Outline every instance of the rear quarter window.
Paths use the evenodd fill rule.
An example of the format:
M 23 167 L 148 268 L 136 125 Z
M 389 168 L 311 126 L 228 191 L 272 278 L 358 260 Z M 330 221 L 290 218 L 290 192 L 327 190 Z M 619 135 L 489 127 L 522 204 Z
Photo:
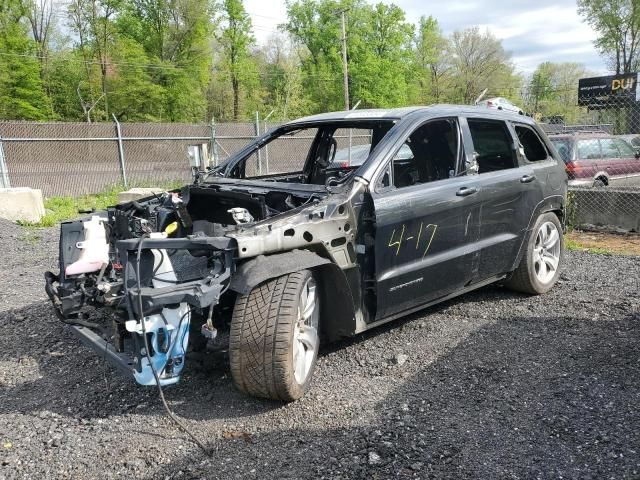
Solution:
M 536 132 L 535 132 L 529 127 L 522 125 L 515 125 L 514 127 L 526 159 L 532 162 L 546 160 L 548 157 L 548 153 L 546 148 L 540 139 Z

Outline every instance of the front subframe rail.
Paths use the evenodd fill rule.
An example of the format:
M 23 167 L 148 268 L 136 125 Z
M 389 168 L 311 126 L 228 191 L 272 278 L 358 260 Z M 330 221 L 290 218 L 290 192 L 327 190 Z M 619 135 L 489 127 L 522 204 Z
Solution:
M 86 327 L 74 325 L 70 325 L 71 332 L 79 339 L 82 344 L 107 360 L 122 374 L 130 379 L 134 379 L 135 363 L 133 357 L 125 352 L 121 353 L 117 352 L 112 344 L 90 329 Z

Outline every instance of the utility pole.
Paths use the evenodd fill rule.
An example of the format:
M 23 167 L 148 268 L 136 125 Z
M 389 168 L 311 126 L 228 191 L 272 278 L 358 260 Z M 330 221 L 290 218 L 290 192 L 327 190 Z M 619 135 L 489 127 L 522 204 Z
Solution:
M 341 10 L 342 28 L 342 46 L 343 68 L 344 95 L 345 107 L 346 112 L 350 109 L 349 96 L 348 74 L 347 55 L 346 30 L 345 18 L 345 14 L 346 10 Z

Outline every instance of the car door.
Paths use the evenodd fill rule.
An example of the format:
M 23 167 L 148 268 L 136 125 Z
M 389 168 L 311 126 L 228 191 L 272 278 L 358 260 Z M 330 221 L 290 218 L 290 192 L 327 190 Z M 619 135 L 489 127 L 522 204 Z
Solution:
M 380 319 L 429 302 L 462 288 L 469 281 L 473 255 L 473 245 L 477 238 L 479 213 L 474 178 L 463 174 L 464 152 L 458 119 L 449 118 L 428 121 L 417 127 L 403 140 L 397 144 L 392 158 L 379 178 L 372 193 L 376 221 L 375 242 L 375 258 L 377 302 L 376 319 Z M 438 159 L 437 144 L 441 138 L 449 138 L 450 152 L 449 164 Z M 429 139 L 420 137 L 422 131 L 447 124 L 449 129 L 445 134 L 429 134 Z M 411 149 L 412 155 L 408 159 L 407 148 Z
M 639 183 L 638 178 L 640 175 L 640 160 L 638 160 L 636 152 L 630 144 L 619 138 L 613 138 L 613 142 L 619 153 L 619 157 L 616 162 L 616 166 L 615 171 L 616 175 L 615 179 L 612 183 L 615 185 L 623 185 L 627 186 L 632 185 L 636 185 Z
M 571 185 L 593 185 L 595 177 L 599 172 L 597 163 L 602 157 L 602 153 L 600 149 L 600 143 L 597 137 L 585 138 L 576 140 L 576 153 L 575 166 L 571 172 L 573 178 L 569 180 Z
M 479 166 L 479 172 L 476 182 L 478 189 L 477 199 L 482 206 L 479 221 L 478 255 L 474 261 L 472 281 L 477 282 L 497 276 L 510 271 L 525 236 L 533 208 L 539 200 L 540 194 L 538 174 L 532 165 L 519 163 L 517 151 L 519 147 L 512 130 L 506 121 L 479 117 L 466 118 L 466 127 L 469 131 L 470 148 L 474 153 Z
M 599 171 L 606 172 L 610 184 L 615 184 L 620 180 L 624 178 L 624 160 L 620 158 L 621 154 L 616 145 L 613 138 L 601 138 L 599 141 L 601 149 L 601 157 L 596 162 Z

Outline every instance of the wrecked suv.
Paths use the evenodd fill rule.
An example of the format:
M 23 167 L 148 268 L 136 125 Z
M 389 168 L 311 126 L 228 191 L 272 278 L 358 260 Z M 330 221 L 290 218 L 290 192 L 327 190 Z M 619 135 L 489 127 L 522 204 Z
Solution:
M 218 166 L 198 174 L 193 183 L 175 191 L 115 206 L 90 218 L 61 224 L 59 275 L 46 272 L 46 289 L 60 318 L 88 345 L 142 385 L 166 385 L 179 381 L 189 348 L 200 348 L 208 342 L 227 342 L 233 381 L 239 390 L 253 395 L 289 401 L 299 398 L 310 386 L 320 343 L 362 332 L 406 314 L 494 282 L 534 295 L 548 291 L 556 282 L 563 260 L 563 227 L 567 182 L 563 164 L 542 131 L 527 117 L 477 107 L 437 106 L 330 113 L 299 119 L 269 131 Z M 345 149 L 368 150 L 364 162 L 335 162 L 336 153 Z M 94 308 L 113 311 L 113 315 L 90 315 Z

